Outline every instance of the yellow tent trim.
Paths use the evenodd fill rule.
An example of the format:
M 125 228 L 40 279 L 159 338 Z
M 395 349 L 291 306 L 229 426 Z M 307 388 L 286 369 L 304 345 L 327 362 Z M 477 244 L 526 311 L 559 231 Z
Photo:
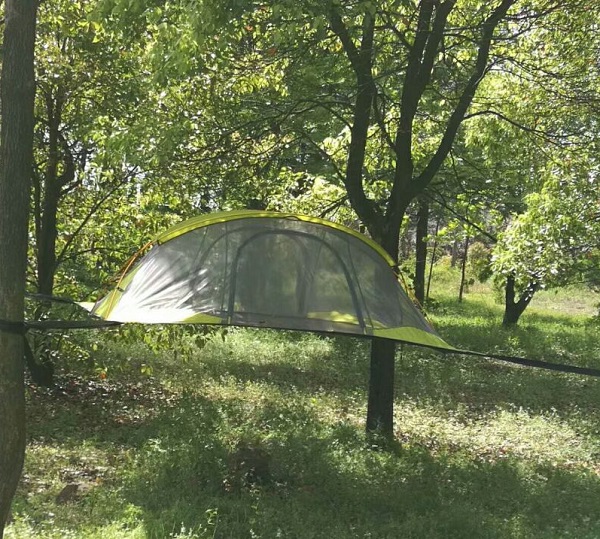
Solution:
M 102 303 L 95 309 L 94 314 L 108 320 L 114 306 L 118 304 L 119 299 L 123 293 L 120 289 L 112 289 L 107 295 L 104 299 Z
M 346 313 L 342 313 L 335 311 L 330 311 L 328 312 L 311 312 L 307 313 L 307 318 L 323 320 L 349 324 L 358 325 L 358 319 L 355 315 L 351 315 Z
M 338 312 L 339 311 L 324 311 L 322 312 L 311 312 L 307 313 L 307 318 L 344 323 L 359 325 L 359 321 L 357 317 L 351 314 Z M 383 324 L 374 320 L 370 320 L 369 327 L 374 328 L 386 328 Z
M 201 313 L 198 313 L 191 316 L 181 320 L 179 323 L 188 323 L 211 324 L 215 324 L 222 325 L 224 320 L 220 317 Z
M 378 329 L 374 329 L 372 333 L 373 337 L 378 337 L 428 346 L 450 350 L 457 350 L 442 339 L 436 335 L 413 327 L 396 327 L 398 328 Z

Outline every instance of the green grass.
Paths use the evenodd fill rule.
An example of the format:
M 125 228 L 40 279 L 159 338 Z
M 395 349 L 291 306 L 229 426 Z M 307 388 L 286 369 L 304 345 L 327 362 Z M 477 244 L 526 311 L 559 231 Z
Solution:
M 16 498 L 7 537 L 23 539 L 56 538 L 376 538 L 600 538 L 600 380 L 511 366 L 485 360 L 446 355 L 408 346 L 398 350 L 395 419 L 396 446 L 385 452 L 370 447 L 363 434 L 368 373 L 368 341 L 261 330 L 232 330 L 223 341 L 218 334 L 196 350 L 193 337 L 184 333 L 161 350 L 100 336 L 96 360 L 102 369 L 69 363 L 69 374 L 62 373 L 58 390 L 28 389 L 29 443 L 24 476 Z M 586 314 L 572 312 L 567 305 L 590 302 L 582 290 L 554 296 L 525 314 L 521 326 L 508 331 L 500 329 L 501 310 L 485 287 L 474 286 L 460 305 L 452 292 L 436 292 L 432 318 L 440 333 L 456 346 L 600 367 L 600 338 L 597 324 Z M 66 484 L 79 484 L 81 493 L 61 503 L 57 497 Z M 250 450 L 254 466 L 240 457 Z M 264 469 L 254 482 L 252 467 Z

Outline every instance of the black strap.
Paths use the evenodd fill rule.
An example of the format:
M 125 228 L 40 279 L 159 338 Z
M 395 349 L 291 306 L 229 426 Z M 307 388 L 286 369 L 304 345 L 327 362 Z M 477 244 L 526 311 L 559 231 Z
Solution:
M 566 364 L 549 362 L 499 354 L 485 353 L 459 349 L 447 349 L 434 346 L 424 346 L 448 354 L 468 355 L 488 359 L 492 359 L 530 367 L 589 376 L 600 378 L 600 369 L 582 367 Z M 120 326 L 120 322 L 100 320 L 88 320 L 70 321 L 48 320 L 21 322 L 9 321 L 0 319 L 0 331 L 24 335 L 28 329 L 46 330 L 91 329 Z M 415 344 L 409 342 L 405 344 Z
M 111 327 L 121 325 L 120 322 L 100 320 L 75 320 L 71 321 L 49 320 L 18 322 L 4 320 L 0 319 L 0 331 L 16 334 L 23 335 L 30 329 L 41 330 L 58 330 L 81 329 L 91 329 Z
M 61 303 L 80 306 L 79 304 L 72 299 L 58 296 L 36 293 L 26 293 L 26 297 L 39 301 L 49 301 L 57 303 Z
M 448 349 L 435 346 L 421 345 L 416 345 L 432 349 L 445 354 L 449 354 L 466 355 L 478 357 L 486 359 L 492 359 L 530 367 L 556 371 L 560 372 L 571 373 L 595 377 L 600 377 L 600 369 L 576 366 L 568 364 L 548 362 L 546 361 L 529 359 L 516 356 L 511 356 L 499 354 L 477 352 L 468 350 L 458 349 Z M 406 344 L 415 344 L 406 342 Z
M 456 353 L 463 355 L 467 355 L 497 360 L 530 367 L 539 368 L 561 372 L 570 373 L 595 377 L 600 377 L 600 369 L 582 367 L 566 364 L 549 362 L 541 360 L 536 360 L 512 356 L 497 354 L 483 353 L 466 350 L 457 350 Z M 452 353 L 451 350 L 446 352 Z
M 26 323 L 22 321 L 17 322 L 13 321 L 4 320 L 0 319 L 0 331 L 20 335 L 25 335 L 27 330 Z
M 81 329 L 93 329 L 120 326 L 120 322 L 101 320 L 69 320 L 65 321 L 57 320 L 51 320 L 29 321 L 25 323 L 26 329 L 47 330 L 58 330 Z

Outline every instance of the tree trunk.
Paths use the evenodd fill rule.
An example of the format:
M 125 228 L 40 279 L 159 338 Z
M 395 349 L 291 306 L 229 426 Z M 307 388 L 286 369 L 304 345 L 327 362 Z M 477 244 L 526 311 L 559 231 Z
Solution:
M 33 139 L 35 82 L 34 73 L 34 45 L 37 0 L 6 0 L 1 85 L 0 170 L 0 278 L 0 319 L 15 322 L 23 321 L 27 260 L 28 222 Z M 16 333 L 0 331 L 0 539 L 4 536 L 4 528 L 23 465 L 25 445 L 25 408 L 23 366 L 23 337 Z
M 58 162 L 58 148 L 52 145 L 57 143 L 57 136 L 50 135 L 50 142 L 51 147 L 44 181 L 44 194 L 43 209 L 40 216 L 35 215 L 36 229 L 37 286 L 37 293 L 47 296 L 53 295 L 56 269 L 56 250 L 58 205 L 60 197 L 60 189 L 57 172 Z M 54 366 L 50 354 L 49 344 L 51 340 L 51 336 L 43 335 L 33 337 L 35 354 L 30 349 L 26 356 L 26 363 L 32 379 L 35 384 L 45 387 L 52 387 L 54 383 Z M 48 315 L 51 305 L 49 301 L 41 301 L 37 306 L 33 317 L 39 320 Z
M 390 440 L 393 436 L 394 383 L 395 377 L 395 357 L 396 345 L 395 341 L 373 337 L 371 346 L 369 392 L 366 427 L 367 434 L 378 434 Z M 401 220 L 411 200 L 403 199 L 397 213 L 388 216 L 388 225 L 384 235 L 377 239 L 393 260 L 397 260 L 399 252 L 400 228 Z
M 459 294 L 458 301 L 462 303 L 465 288 L 466 284 L 466 269 L 468 257 L 468 253 L 470 240 L 469 236 L 466 236 L 463 254 L 461 264 L 461 278 L 459 290 Z
M 51 296 L 54 286 L 56 263 L 57 216 L 62 187 L 58 172 L 60 157 L 59 139 L 60 133 L 60 124 L 62 120 L 62 101 L 59 90 L 55 99 L 50 93 L 46 95 L 46 107 L 48 119 L 47 133 L 48 139 L 48 154 L 43 179 L 43 198 L 40 210 L 41 214 L 36 216 L 36 240 L 38 284 L 38 293 Z
M 365 14 L 363 21 L 363 31 L 359 49 L 353 42 L 340 14 L 334 8 L 330 13 L 330 22 L 333 30 L 338 36 L 348 56 L 357 79 L 357 94 L 354 106 L 350 141 L 344 182 L 352 206 L 369 231 L 372 237 L 386 249 L 393 259 L 397 261 L 400 225 L 403 214 L 398 218 L 396 211 L 393 218 L 384 215 L 366 195 L 362 181 L 365 153 L 373 103 L 376 93 L 376 88 L 372 75 L 373 49 L 373 38 L 375 27 L 375 20 L 369 13 Z M 393 429 L 393 392 L 395 343 L 384 339 L 372 338 L 369 393 L 366 427 L 368 434 L 377 431 L 386 436 L 391 436 Z
M 427 246 L 426 239 L 428 234 L 429 204 L 426 199 L 420 199 L 419 208 L 417 216 L 416 237 L 416 256 L 414 286 L 415 296 L 421 307 L 425 301 L 425 281 L 427 257 Z
M 460 252 L 459 247 L 459 243 L 457 239 L 455 239 L 452 244 L 451 251 L 451 260 L 450 264 L 451 268 L 455 268 L 459 257 Z
M 410 202 L 423 193 L 439 169 L 451 150 L 454 140 L 478 87 L 488 68 L 489 53 L 496 26 L 504 19 L 508 10 L 517 0 L 502 0 L 481 24 L 481 34 L 476 46 L 477 54 L 474 66 L 460 93 L 444 129 L 440 144 L 418 176 L 414 178 L 413 145 L 413 126 L 423 95 L 429 84 L 441 49 L 448 18 L 456 3 L 452 0 L 441 2 L 425 0 L 419 3 L 414 39 L 408 45 L 410 49 L 401 90 L 400 113 L 395 136 L 391 137 L 378 104 L 378 93 L 373 74 L 373 63 L 376 49 L 374 42 L 377 13 L 366 9 L 362 24 L 361 40 L 354 39 L 346 26 L 340 10 L 343 3 L 333 3 L 329 13 L 329 20 L 332 30 L 338 37 L 356 76 L 356 93 L 344 181 L 350 203 L 373 237 L 397 262 L 400 224 Z M 368 432 L 377 429 L 388 435 L 392 434 L 394 365 L 395 345 L 373 338 L 371 357 L 371 379 L 367 426 Z M 371 119 L 371 113 L 384 132 L 387 141 L 394 153 L 396 162 L 392 186 L 387 202 L 383 205 L 369 198 L 364 190 L 363 171 L 366 146 Z
M 529 283 L 525 290 L 517 301 L 515 301 L 516 296 L 515 285 L 515 280 L 514 276 L 509 276 L 507 279 L 505 291 L 505 310 L 502 325 L 505 327 L 513 326 L 517 324 L 521 316 L 531 301 L 538 287 L 537 283 L 533 282 Z
M 393 413 L 394 391 L 395 349 L 395 341 L 378 338 L 373 338 L 371 346 L 371 356 L 369 385 L 368 408 L 366 427 L 367 433 L 377 433 L 390 440 L 393 435 Z
M 436 222 L 435 233 L 435 238 L 433 244 L 432 252 L 430 260 L 426 291 L 425 298 L 427 300 L 429 300 L 430 294 L 430 284 L 431 286 L 433 268 L 435 261 L 437 249 L 437 236 L 439 231 L 440 223 L 440 219 L 439 216 Z
M 56 246 L 58 234 L 57 217 L 64 186 L 73 182 L 75 178 L 75 165 L 71 151 L 61 133 L 62 118 L 65 101 L 65 91 L 59 83 L 54 90 L 46 89 L 44 95 L 46 107 L 47 123 L 46 131 L 47 137 L 47 157 L 43 177 L 35 177 L 35 202 L 34 207 L 35 219 L 37 274 L 37 293 L 50 297 L 54 291 L 55 277 L 58 264 Z M 52 339 L 45 334 L 35 339 L 34 352 L 26 354 L 28 368 L 35 383 L 48 388 L 54 386 L 54 365 L 51 354 Z M 47 316 L 51 306 L 50 302 L 43 301 L 38 304 L 35 314 L 35 320 Z

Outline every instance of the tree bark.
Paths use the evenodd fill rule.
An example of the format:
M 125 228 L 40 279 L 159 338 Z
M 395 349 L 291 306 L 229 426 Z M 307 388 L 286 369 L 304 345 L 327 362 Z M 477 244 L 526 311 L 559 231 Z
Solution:
M 369 387 L 368 406 L 366 429 L 368 433 L 377 433 L 388 439 L 393 438 L 393 418 L 394 384 L 395 356 L 396 345 L 395 341 L 378 338 L 373 338 L 371 346 L 371 357 Z
M 440 219 L 439 216 L 436 222 L 435 233 L 435 239 L 434 239 L 432 251 L 430 259 L 429 268 L 425 298 L 427 300 L 429 300 L 430 294 L 430 289 L 432 278 L 433 268 L 435 261 L 437 249 L 437 236 L 439 231 L 440 225 Z
M 15 322 L 22 322 L 24 313 L 24 300 L 26 277 L 29 205 L 33 139 L 35 82 L 34 71 L 34 46 L 37 0 L 6 0 L 1 81 L 0 172 L 0 280 L 0 319 Z M 23 369 L 23 338 L 20 334 L 0 330 L 0 539 L 4 536 L 4 528 L 23 465 L 25 445 L 25 407 Z
M 396 342 L 392 340 L 377 338 L 373 338 L 371 342 L 369 390 L 366 426 L 367 434 L 377 434 L 390 440 L 393 436 L 393 421 Z M 400 222 L 397 226 L 389 228 L 387 234 L 383 237 L 382 245 L 394 260 L 398 259 L 400 228 Z
M 464 246 L 461 263 L 461 279 L 460 283 L 458 301 L 462 303 L 465 288 L 466 284 L 466 269 L 468 257 L 468 253 L 470 240 L 470 237 L 467 235 Z
M 515 300 L 516 296 L 515 284 L 515 279 L 512 275 L 507 278 L 505 293 L 505 310 L 502 325 L 505 327 L 510 327 L 517 324 L 521 316 L 531 301 L 538 287 L 537 283 L 533 282 L 529 283 L 525 290 L 521 295 L 518 300 Z
M 417 216 L 416 237 L 416 256 L 414 286 L 415 296 L 420 305 L 424 305 L 425 299 L 425 281 L 427 261 L 427 244 L 426 240 L 428 233 L 429 209 L 429 202 L 425 199 L 420 199 L 419 208 Z
M 59 86 L 54 96 L 50 90 L 45 96 L 47 119 L 48 152 L 43 179 L 43 200 L 39 209 L 40 214 L 36 216 L 36 235 L 38 286 L 38 293 L 51 296 L 53 290 L 56 262 L 57 216 L 63 181 L 58 171 L 61 159 L 60 144 L 60 126 L 62 119 L 63 93 Z M 69 168 L 65 163 L 65 171 Z

